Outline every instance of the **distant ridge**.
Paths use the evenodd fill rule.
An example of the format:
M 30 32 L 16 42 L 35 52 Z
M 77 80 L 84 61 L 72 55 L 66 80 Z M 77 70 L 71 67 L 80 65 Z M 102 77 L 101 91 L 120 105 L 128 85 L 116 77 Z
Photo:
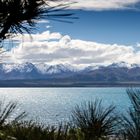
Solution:
M 67 64 L 65 65 L 61 64 L 55 65 L 47 65 L 43 63 L 34 65 L 35 64 L 30 63 L 16 64 L 0 64 L 0 86 L 5 86 L 7 82 L 7 86 L 13 86 L 11 85 L 14 84 L 9 81 L 14 81 L 16 87 L 16 84 L 22 86 L 31 86 L 36 85 L 36 84 L 38 80 L 38 86 L 56 85 L 67 86 L 65 85 L 82 86 L 92 86 L 92 84 L 99 85 L 111 85 L 109 84 L 117 85 L 121 85 L 122 83 L 126 85 L 139 85 L 140 81 L 140 65 L 136 64 L 130 64 L 123 62 L 119 63 L 114 63 L 110 65 L 106 66 L 89 66 L 82 69 L 79 69 L 73 66 Z M 20 82 L 16 83 L 16 81 L 22 81 L 20 85 Z M 26 85 L 25 83 L 26 80 Z

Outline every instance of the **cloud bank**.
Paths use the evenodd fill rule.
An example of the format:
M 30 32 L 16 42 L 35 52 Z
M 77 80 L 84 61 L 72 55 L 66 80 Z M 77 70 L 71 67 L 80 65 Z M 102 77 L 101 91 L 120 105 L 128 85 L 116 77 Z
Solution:
M 73 3 L 71 2 L 76 2 L 75 4 L 71 5 L 71 8 L 78 9 L 96 10 L 103 10 L 118 9 L 126 9 L 130 8 L 131 9 L 135 9 L 135 5 L 139 3 L 140 1 L 140 0 L 68 0 L 67 2 Z M 66 2 L 65 0 L 62 1 Z
M 39 34 L 33 34 L 32 36 L 32 40 L 30 40 L 30 37 L 26 35 L 22 38 L 24 38 L 24 42 L 20 42 L 16 47 L 12 48 L 9 52 L 3 53 L 2 62 L 16 63 L 29 62 L 34 63 L 38 63 L 57 64 L 61 63 L 66 64 L 71 64 L 77 66 L 82 67 L 90 65 L 102 64 L 106 65 L 115 62 L 119 62 L 124 61 L 128 63 L 136 63 L 140 64 L 140 51 L 135 51 L 135 47 L 131 46 L 112 44 L 104 44 L 95 42 L 76 39 L 72 39 L 70 36 L 66 35 L 64 36 L 59 33 L 51 33 L 49 31 Z M 13 39 L 14 41 L 16 40 L 21 41 L 21 36 L 19 36 Z

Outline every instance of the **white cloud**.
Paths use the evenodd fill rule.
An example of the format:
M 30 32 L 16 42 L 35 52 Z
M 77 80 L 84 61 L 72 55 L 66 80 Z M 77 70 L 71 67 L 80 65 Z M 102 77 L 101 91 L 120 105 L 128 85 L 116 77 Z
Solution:
M 133 46 L 129 46 L 113 44 L 105 44 L 89 41 L 80 40 L 76 39 L 71 39 L 71 37 L 67 35 L 63 36 L 59 33 L 51 33 L 49 31 L 39 34 L 34 34 L 32 35 L 35 40 L 31 41 L 30 42 L 29 36 L 26 36 L 25 42 L 20 44 L 9 52 L 4 53 L 2 59 L 3 62 L 12 62 L 16 63 L 25 62 L 40 63 L 44 62 L 49 64 L 66 63 L 79 66 L 85 66 L 95 64 L 108 64 L 110 63 L 124 61 L 130 63 L 136 63 L 140 64 L 140 51 L 136 52 L 134 47 Z M 19 40 L 19 42 L 21 38 L 20 36 L 15 38 Z M 57 40 L 51 40 L 53 39 L 51 38 L 55 39 Z
M 53 26 L 47 25 L 46 28 L 48 29 L 52 27 Z
M 46 31 L 42 33 L 30 34 L 32 35 L 26 34 L 22 35 L 20 34 L 16 35 L 13 39 L 12 37 L 12 40 L 17 41 L 27 42 L 28 41 L 40 41 L 54 39 L 60 39 L 62 37 L 60 33 L 57 33 L 53 32 L 55 33 L 50 33 L 50 31 Z
M 115 9 L 119 9 L 130 8 L 134 8 L 135 10 L 135 3 L 136 5 L 139 1 L 140 3 L 140 0 L 66 0 L 68 1 L 63 0 L 64 2 L 68 2 L 72 3 L 73 2 L 78 2 L 76 3 L 71 5 L 71 8 L 78 9 L 87 9 L 98 10 L 102 10 Z M 61 0 L 60 2 L 62 2 Z
M 137 42 L 136 47 L 140 48 L 140 43 L 138 43 Z

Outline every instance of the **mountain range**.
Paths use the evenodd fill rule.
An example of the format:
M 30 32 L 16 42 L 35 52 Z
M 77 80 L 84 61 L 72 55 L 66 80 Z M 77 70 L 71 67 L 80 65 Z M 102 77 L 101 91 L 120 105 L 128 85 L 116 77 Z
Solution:
M 119 62 L 121 63 L 114 63 L 110 65 L 104 66 L 90 66 L 80 69 L 76 67 L 67 64 L 65 65 L 61 64 L 55 65 L 48 65 L 44 63 L 38 64 L 27 63 L 17 64 L 11 64 L 1 63 L 0 66 L 0 86 L 52 86 L 83 86 L 104 85 L 123 85 L 121 84 L 130 85 L 139 85 L 140 81 L 140 65 L 136 64 L 130 64 L 123 62 Z

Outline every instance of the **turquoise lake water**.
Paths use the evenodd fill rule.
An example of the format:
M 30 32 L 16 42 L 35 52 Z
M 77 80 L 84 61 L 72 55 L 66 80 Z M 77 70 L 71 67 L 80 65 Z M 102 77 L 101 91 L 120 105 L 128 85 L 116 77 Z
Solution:
M 0 88 L 0 96 L 2 100 L 9 101 L 17 101 L 20 106 L 19 110 L 25 110 L 28 114 L 28 119 L 30 119 L 31 118 L 40 122 L 47 123 L 55 123 L 66 120 L 68 119 L 74 106 L 83 102 L 88 101 L 93 101 L 96 99 L 102 99 L 104 107 L 113 104 L 117 106 L 117 111 L 120 112 L 125 112 L 128 108 L 130 106 L 130 102 L 128 97 L 126 93 L 126 88 L 117 88 L 111 87 L 113 88 Z

